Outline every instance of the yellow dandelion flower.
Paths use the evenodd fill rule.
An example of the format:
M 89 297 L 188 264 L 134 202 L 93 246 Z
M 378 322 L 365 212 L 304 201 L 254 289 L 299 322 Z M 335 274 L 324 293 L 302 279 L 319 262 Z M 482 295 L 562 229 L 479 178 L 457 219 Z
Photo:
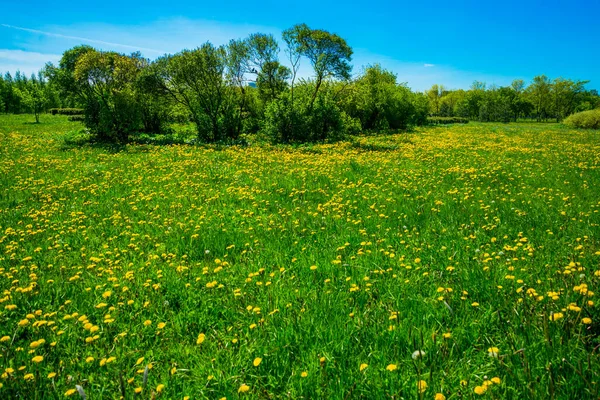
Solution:
M 249 391 L 250 389 L 249 385 L 243 384 L 239 387 L 238 392 L 239 393 L 245 393 Z
M 492 382 L 496 384 L 500 384 L 501 383 L 501 379 L 498 377 L 493 377 L 491 380 Z
M 0 338 L 0 342 L 5 342 L 10 340 L 10 336 L 4 336 Z
M 143 324 L 145 325 L 143 326 L 148 326 L 152 324 L 152 321 L 150 320 L 145 320 Z
M 368 366 L 369 365 L 365 363 L 361 363 L 363 364 L 360 364 L 359 369 L 361 372 L 367 368 Z
M 434 399 L 435 400 L 446 400 L 446 397 L 441 393 L 436 393 Z
M 57 374 L 54 372 L 52 372 L 48 374 L 47 377 L 49 379 L 50 379 L 54 378 Z
M 301 374 L 301 378 L 302 377 L 304 378 L 308 376 L 308 372 L 307 371 L 303 371 Z
M 32 361 L 36 363 L 39 363 L 43 361 L 44 357 L 42 356 L 37 356 L 33 357 Z
M 474 389 L 474 393 L 481 395 L 485 394 L 487 390 L 487 386 L 482 385 L 480 386 L 476 386 Z
M 70 396 L 76 393 L 77 392 L 76 389 L 70 389 L 65 392 L 65 396 Z
M 397 369 L 397 365 L 395 364 L 389 364 L 386 368 L 386 370 L 391 371 L 393 371 Z
M 563 313 L 559 312 L 557 313 L 551 313 L 550 317 L 549 318 L 550 321 L 556 321 L 562 319 L 564 317 Z
M 419 380 L 417 383 L 417 389 L 419 393 L 422 393 L 426 391 L 428 385 L 427 385 L 426 381 L 422 380 Z
M 197 338 L 197 342 L 196 340 L 197 345 L 199 345 L 203 343 L 205 339 L 205 335 L 204 333 L 200 333 Z
M 140 364 L 144 361 L 145 358 L 143 357 L 139 357 L 141 358 L 137 358 L 139 359 L 137 360 L 135 365 L 139 365 Z
M 163 384 L 159 384 L 158 386 L 157 384 L 156 391 L 157 393 L 161 393 L 164 389 L 165 385 Z
M 158 329 L 163 329 L 166 325 L 166 323 L 165 322 L 161 322 L 157 325 Z
M 254 367 L 258 367 L 261 363 L 262 362 L 262 358 L 258 357 L 254 359 L 253 363 Z
M 586 317 L 581 320 L 582 325 L 583 324 L 588 325 L 592 323 L 592 322 L 591 318 Z

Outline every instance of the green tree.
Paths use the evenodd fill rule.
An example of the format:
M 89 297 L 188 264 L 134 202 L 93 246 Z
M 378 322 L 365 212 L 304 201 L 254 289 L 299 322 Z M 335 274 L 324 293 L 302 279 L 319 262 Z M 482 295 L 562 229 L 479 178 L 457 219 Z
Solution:
M 137 54 L 127 56 L 114 52 L 87 51 L 77 59 L 73 76 L 75 80 L 73 84 L 77 89 L 84 104 L 86 126 L 101 139 L 120 142 L 127 142 L 130 134 L 141 128 L 141 121 L 140 110 L 135 91 L 135 83 L 138 75 L 147 62 Z
M 223 47 L 216 47 L 208 42 L 195 50 L 185 50 L 172 56 L 165 56 L 156 61 L 155 67 L 161 91 L 171 97 L 173 101 L 184 107 L 190 114 L 192 120 L 196 126 L 199 139 L 211 142 L 237 138 L 238 130 L 238 123 L 234 93 L 225 76 L 227 66 L 226 62 L 227 50 Z
M 299 24 L 289 29 L 284 32 L 284 39 L 288 44 L 296 47 L 290 52 L 306 57 L 309 61 L 315 74 L 315 82 L 313 94 L 312 94 L 309 107 L 311 109 L 324 81 L 330 78 L 345 80 L 349 80 L 352 67 L 350 64 L 353 52 L 344 39 L 337 35 L 324 30 L 312 29 L 305 24 Z
M 39 115 L 46 110 L 47 106 L 49 103 L 49 98 L 47 94 L 44 82 L 39 80 L 34 76 L 33 76 L 26 85 L 20 88 L 15 89 L 17 95 L 21 98 L 22 102 L 28 110 L 34 114 L 36 123 L 39 123 Z

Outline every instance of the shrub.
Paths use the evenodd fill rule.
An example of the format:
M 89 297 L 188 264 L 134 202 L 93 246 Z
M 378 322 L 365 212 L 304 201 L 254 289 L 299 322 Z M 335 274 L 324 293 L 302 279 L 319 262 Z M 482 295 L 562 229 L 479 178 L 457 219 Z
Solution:
M 75 115 L 68 117 L 68 121 L 75 122 L 83 122 L 85 121 L 85 117 L 82 115 Z
M 48 111 L 53 115 L 71 115 L 69 116 L 76 115 L 81 115 L 85 114 L 83 109 L 75 108 L 53 108 Z
M 327 91 L 320 92 L 311 107 L 310 85 L 304 85 L 296 89 L 293 107 L 290 93 L 283 93 L 279 99 L 273 101 L 266 107 L 263 131 L 274 143 L 294 143 L 332 141 L 339 140 L 349 134 L 354 134 L 360 132 L 360 122 L 344 113 Z
M 469 119 L 460 117 L 429 117 L 426 122 L 430 125 L 441 125 L 450 124 L 461 123 L 465 124 L 469 122 Z
M 573 128 L 588 129 L 600 129 L 600 109 L 585 111 L 573 114 L 568 117 L 564 120 L 564 124 L 568 126 Z

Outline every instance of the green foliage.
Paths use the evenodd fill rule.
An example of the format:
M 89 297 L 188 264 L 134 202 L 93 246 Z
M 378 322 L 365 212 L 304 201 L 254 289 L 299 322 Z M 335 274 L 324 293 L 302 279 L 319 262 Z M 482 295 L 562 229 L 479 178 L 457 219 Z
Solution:
M 190 112 L 191 119 L 196 126 L 199 140 L 207 142 L 216 142 L 237 139 L 240 132 L 239 128 L 241 117 L 235 89 L 228 82 L 225 75 L 227 67 L 227 50 L 223 47 L 216 47 L 209 43 L 205 44 L 194 50 L 185 50 L 173 56 L 166 56 L 158 59 L 154 67 L 160 91 Z
M 565 125 L 575 128 L 588 129 L 600 129 L 600 109 L 585 111 L 573 114 L 568 117 L 563 121 Z
M 80 108 L 52 108 L 48 110 L 52 115 L 82 115 L 84 114 L 84 110 Z
M 136 93 L 135 83 L 137 78 L 146 62 L 137 54 L 127 56 L 113 52 L 87 51 L 77 59 L 74 72 L 75 84 L 79 87 L 80 99 L 84 104 L 85 124 L 88 129 L 101 140 L 123 143 L 127 142 L 131 134 L 137 132 L 141 129 L 141 110 Z
M 316 83 L 312 82 L 297 86 L 295 101 L 292 105 L 291 93 L 286 92 L 267 106 L 263 131 L 274 143 L 291 143 L 336 141 L 350 134 L 354 134 L 360 132 L 360 123 L 343 112 L 335 101 L 331 88 L 321 91 L 314 102 L 312 102 L 312 94 Z
M 430 125 L 436 125 L 457 124 L 465 124 L 469 122 L 469 118 L 457 117 L 437 117 L 433 116 L 435 117 L 428 117 L 426 122 Z
M 396 75 L 389 71 L 384 70 L 380 65 L 376 64 L 365 69 L 364 73 L 354 82 L 350 86 L 340 97 L 344 108 L 349 115 L 359 120 L 363 130 L 372 131 L 381 131 L 405 129 L 410 125 L 417 125 L 423 122 L 417 110 L 415 95 L 407 87 L 396 82 Z

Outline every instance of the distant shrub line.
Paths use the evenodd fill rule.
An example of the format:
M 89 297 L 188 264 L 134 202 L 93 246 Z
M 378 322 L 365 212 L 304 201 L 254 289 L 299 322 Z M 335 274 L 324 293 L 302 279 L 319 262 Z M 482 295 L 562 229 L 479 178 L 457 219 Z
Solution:
M 84 110 L 79 108 L 53 108 L 48 111 L 53 115 L 71 115 L 69 116 L 78 115 L 82 115 L 84 114 Z
M 430 125 L 434 125 L 459 124 L 465 124 L 469 122 L 469 118 L 457 117 L 428 117 L 427 122 Z

